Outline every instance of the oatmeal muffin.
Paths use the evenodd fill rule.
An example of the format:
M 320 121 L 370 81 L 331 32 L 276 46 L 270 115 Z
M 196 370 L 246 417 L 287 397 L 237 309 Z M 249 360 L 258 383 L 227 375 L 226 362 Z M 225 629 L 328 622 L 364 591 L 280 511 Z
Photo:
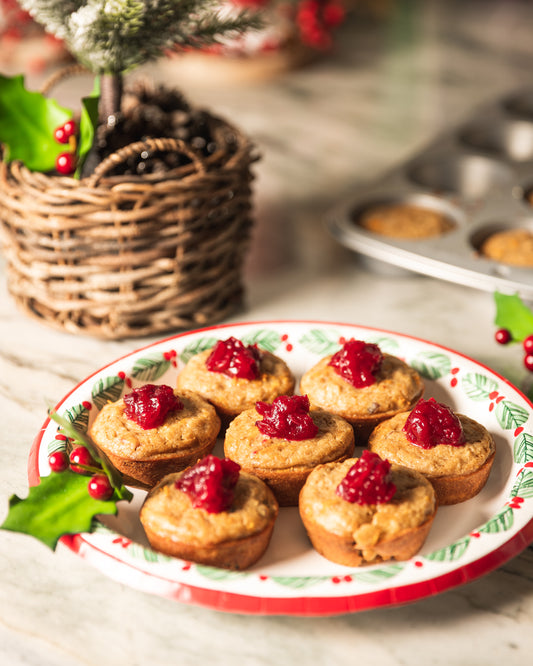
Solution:
M 442 235 L 455 227 L 455 223 L 447 216 L 436 210 L 406 203 L 396 203 L 392 204 L 386 204 L 367 209 L 360 217 L 358 221 L 359 225 L 369 231 L 381 235 L 399 239 L 420 239 Z
M 343 460 L 352 455 L 354 448 L 353 429 L 343 418 L 320 409 L 309 410 L 309 402 L 307 396 L 280 396 L 271 404 L 258 402 L 254 408 L 244 411 L 233 420 L 226 432 L 224 444 L 224 455 L 240 464 L 242 470 L 256 475 L 269 485 L 281 506 L 297 506 L 300 489 L 313 468 L 320 463 Z
M 325 357 L 303 375 L 300 384 L 300 392 L 308 395 L 312 407 L 319 407 L 342 417 L 352 424 L 356 437 L 356 445 L 365 445 L 369 434 L 378 423 L 398 413 L 411 409 L 423 394 L 424 385 L 419 373 L 397 357 L 381 352 L 377 345 L 357 340 L 348 340 L 336 354 Z
M 433 487 L 421 473 L 381 460 L 377 455 L 365 450 L 360 458 L 348 459 L 341 463 L 329 463 L 319 466 L 312 471 L 300 493 L 299 512 L 313 547 L 322 555 L 331 561 L 348 566 L 357 566 L 389 560 L 406 560 L 417 553 L 425 541 L 431 527 L 437 508 Z
M 94 420 L 89 433 L 95 444 L 125 476 L 129 483 L 143 487 L 151 487 L 165 475 L 171 472 L 182 470 L 212 451 L 222 424 L 213 406 L 196 393 L 185 390 L 176 390 L 164 385 L 147 384 L 126 395 L 119 400 L 105 405 Z
M 503 231 L 497 232 L 491 235 L 485 240 L 481 246 L 480 251 L 483 256 L 496 261 L 506 264 L 523 267 L 533 267 L 533 231 L 526 229 L 509 229 Z
M 257 401 L 271 401 L 279 395 L 289 395 L 294 392 L 295 378 L 286 363 L 280 358 L 265 350 L 261 350 L 255 345 L 245 345 L 240 341 L 232 337 L 224 341 L 220 341 L 211 349 L 203 351 L 191 358 L 179 374 L 177 380 L 177 388 L 194 390 L 214 405 L 225 427 L 234 416 L 247 409 L 252 408 Z
M 151 546 L 156 550 L 168 555 L 207 565 L 236 570 L 248 568 L 258 560 L 267 549 L 279 510 L 276 500 L 270 489 L 257 477 L 239 471 L 239 466 L 231 461 L 221 460 L 212 456 L 208 456 L 187 470 L 167 475 L 148 493 L 140 512 L 140 519 Z M 197 493 L 199 487 L 204 491 Z
M 486 483 L 495 458 L 495 444 L 493 438 L 483 425 L 464 415 L 455 413 L 446 406 L 429 399 L 421 402 L 410 412 L 399 414 L 377 426 L 369 437 L 368 448 L 391 461 L 422 473 L 433 484 L 439 505 L 447 505 L 462 502 L 478 494 Z

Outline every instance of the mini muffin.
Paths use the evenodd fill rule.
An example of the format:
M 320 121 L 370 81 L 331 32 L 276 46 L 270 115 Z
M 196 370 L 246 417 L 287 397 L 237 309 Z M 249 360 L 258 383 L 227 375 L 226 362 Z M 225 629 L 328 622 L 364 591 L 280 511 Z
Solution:
M 376 206 L 365 210 L 358 220 L 359 225 L 367 230 L 380 235 L 400 239 L 420 239 L 439 236 L 453 229 L 456 223 L 440 211 L 408 203 L 393 203 Z
M 272 491 L 257 477 L 239 471 L 239 466 L 231 461 L 221 460 L 212 455 L 206 457 L 188 470 L 168 475 L 148 493 L 140 512 L 140 519 L 152 548 L 168 555 L 203 564 L 227 569 L 240 570 L 250 567 L 262 556 L 268 546 L 279 509 Z
M 225 426 L 235 416 L 246 409 L 252 408 L 257 401 L 271 401 L 279 395 L 290 395 L 294 392 L 295 378 L 286 363 L 280 358 L 265 350 L 261 350 L 255 345 L 245 345 L 239 340 L 231 337 L 224 341 L 219 341 L 213 348 L 199 353 L 190 359 L 177 377 L 177 387 L 196 391 L 215 406 Z
M 143 487 L 151 487 L 165 475 L 171 472 L 182 470 L 212 451 L 222 424 L 213 406 L 196 393 L 185 390 L 175 390 L 165 385 L 146 384 L 126 395 L 122 399 L 105 405 L 94 420 L 89 433 L 97 447 L 106 455 L 117 469 L 127 477 L 128 482 Z
M 311 470 L 320 463 L 343 460 L 352 455 L 354 448 L 353 429 L 343 418 L 320 409 L 309 410 L 308 396 L 280 396 L 271 404 L 258 402 L 254 408 L 244 411 L 233 420 L 226 432 L 224 444 L 224 455 L 240 464 L 242 470 L 256 475 L 269 485 L 281 506 L 296 506 L 300 490 Z
M 381 352 L 378 345 L 353 339 L 345 342 L 342 348 L 335 354 L 325 357 L 303 375 L 300 384 L 300 392 L 308 395 L 312 407 L 320 407 L 345 419 L 354 427 L 356 438 L 356 445 L 365 445 L 369 434 L 378 423 L 398 413 L 411 409 L 423 394 L 424 386 L 422 379 L 417 371 L 395 356 Z
M 422 473 L 433 484 L 439 505 L 447 505 L 462 502 L 478 494 L 486 483 L 492 467 L 495 455 L 495 444 L 493 438 L 483 425 L 464 415 L 455 413 L 447 406 L 430 399 L 423 400 L 410 412 L 399 414 L 377 426 L 370 436 L 368 444 L 369 449 L 390 460 Z
M 533 231 L 521 228 L 509 229 L 491 234 L 482 244 L 480 250 L 481 254 L 486 257 L 499 262 L 510 265 L 533 268 Z
M 333 562 L 352 567 L 394 559 L 405 560 L 415 555 L 423 545 L 431 527 L 437 508 L 434 490 L 425 477 L 418 472 L 381 460 L 377 455 L 365 450 L 360 458 L 348 459 L 341 463 L 328 463 L 317 467 L 309 476 L 300 493 L 299 512 L 313 547 L 322 555 Z

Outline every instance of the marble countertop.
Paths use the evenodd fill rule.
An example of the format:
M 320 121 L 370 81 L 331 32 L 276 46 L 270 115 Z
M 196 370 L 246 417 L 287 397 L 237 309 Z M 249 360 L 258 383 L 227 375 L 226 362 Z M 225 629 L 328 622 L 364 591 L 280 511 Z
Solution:
M 352 17 L 342 30 L 336 51 L 309 66 L 265 81 L 229 82 L 192 80 L 187 83 L 188 98 L 233 120 L 254 138 L 263 156 L 256 168 L 256 227 L 246 269 L 247 306 L 227 322 L 273 319 L 317 319 L 367 325 L 419 337 L 456 350 L 488 366 L 520 387 L 526 378 L 518 348 L 500 348 L 494 341 L 494 304 L 491 294 L 413 274 L 394 276 L 373 270 L 337 243 L 324 231 L 324 214 L 352 190 L 414 154 L 439 132 L 462 120 L 480 104 L 530 84 L 533 61 L 533 4 L 517 0 L 452 1 L 398 2 L 380 16 Z M 0 663 L 12 666 L 58 666 L 168 664 L 283 664 L 287 663 L 399 665 L 404 664 L 523 664 L 533 652 L 533 550 L 532 546 L 483 578 L 410 605 L 325 618 L 251 616 L 219 612 L 150 595 L 116 583 L 61 546 L 54 554 L 34 539 L 0 531 Z M 1 415 L 0 518 L 5 514 L 8 496 L 27 492 L 27 453 L 46 416 L 46 401 L 58 401 L 78 382 L 103 365 L 153 340 L 106 341 L 54 331 L 18 312 L 7 291 L 4 265 L 0 259 L 0 411 Z M 180 69 L 168 65 L 149 68 L 155 76 L 180 86 Z

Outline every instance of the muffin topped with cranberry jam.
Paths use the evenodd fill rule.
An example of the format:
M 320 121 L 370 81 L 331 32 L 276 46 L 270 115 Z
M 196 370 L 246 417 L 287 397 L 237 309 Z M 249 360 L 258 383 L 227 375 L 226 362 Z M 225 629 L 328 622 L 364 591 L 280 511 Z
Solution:
M 254 345 L 247 345 L 233 337 L 219 341 L 211 349 L 203 351 L 191 358 L 178 375 L 177 387 L 196 391 L 214 405 L 225 425 L 235 416 L 246 409 L 253 407 L 258 400 L 270 402 L 280 395 L 289 395 L 294 392 L 295 378 L 285 362 L 273 354 Z
M 424 383 L 417 371 L 395 356 L 382 352 L 378 345 L 360 340 L 350 339 L 344 343 L 339 351 L 322 359 L 302 376 L 299 390 L 309 396 L 312 407 L 320 407 L 332 413 L 338 414 L 353 425 L 356 436 L 356 444 L 364 445 L 371 430 L 380 422 L 398 413 L 411 409 L 424 392 Z

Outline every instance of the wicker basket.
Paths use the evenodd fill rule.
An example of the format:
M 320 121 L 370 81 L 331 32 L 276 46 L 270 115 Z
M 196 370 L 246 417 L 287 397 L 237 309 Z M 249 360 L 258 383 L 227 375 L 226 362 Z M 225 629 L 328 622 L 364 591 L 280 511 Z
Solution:
M 27 313 L 51 325 L 71 332 L 116 339 L 206 325 L 220 320 L 241 305 L 243 296 L 242 267 L 251 229 L 251 163 L 256 159 L 251 142 L 227 122 L 213 116 L 211 130 L 217 149 L 205 159 L 178 139 L 161 138 L 131 144 L 109 156 L 90 177 L 81 180 L 32 172 L 18 162 L 0 163 L 0 237 L 7 261 L 8 289 L 20 307 Z M 112 176 L 108 173 L 117 164 L 144 150 L 176 151 L 189 157 L 189 163 L 162 175 Z

